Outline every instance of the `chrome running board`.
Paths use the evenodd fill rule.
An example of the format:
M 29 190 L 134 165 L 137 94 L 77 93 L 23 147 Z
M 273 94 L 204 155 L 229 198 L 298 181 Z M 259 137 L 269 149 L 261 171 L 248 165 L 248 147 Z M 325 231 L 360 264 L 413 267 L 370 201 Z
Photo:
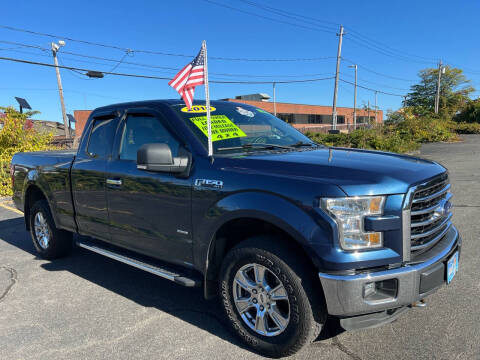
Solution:
M 77 241 L 77 246 L 104 256 L 142 270 L 163 278 L 177 283 L 184 286 L 191 287 L 200 286 L 200 281 L 195 279 L 190 278 L 172 271 L 157 266 L 134 258 L 105 249 L 96 244 L 82 241 Z

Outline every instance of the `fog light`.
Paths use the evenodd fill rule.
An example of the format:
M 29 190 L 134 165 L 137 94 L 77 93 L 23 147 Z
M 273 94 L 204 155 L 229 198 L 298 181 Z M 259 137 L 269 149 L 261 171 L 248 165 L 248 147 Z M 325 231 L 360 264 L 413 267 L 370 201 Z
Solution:
M 398 285 L 398 279 L 389 279 L 373 282 L 365 283 L 363 287 L 363 298 L 368 301 L 379 301 L 392 300 L 397 297 Z
M 376 292 L 376 287 L 374 282 L 372 282 L 364 284 L 363 295 L 364 298 L 366 298 L 370 296 Z

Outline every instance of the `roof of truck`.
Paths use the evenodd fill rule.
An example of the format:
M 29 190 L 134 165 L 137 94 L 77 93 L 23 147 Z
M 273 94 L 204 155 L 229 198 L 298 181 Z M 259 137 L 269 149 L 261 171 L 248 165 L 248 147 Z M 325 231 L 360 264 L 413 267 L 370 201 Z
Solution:
M 155 99 L 153 100 L 148 100 L 119 103 L 109 105 L 97 108 L 94 111 L 108 110 L 112 108 L 138 107 L 157 105 L 170 105 L 185 104 L 182 99 Z M 210 104 L 216 104 L 220 103 L 225 104 L 227 103 L 232 104 L 238 104 L 230 101 L 218 100 L 212 100 Z M 192 105 L 205 105 L 205 100 L 195 100 Z M 242 103 L 241 105 L 243 106 L 247 105 Z

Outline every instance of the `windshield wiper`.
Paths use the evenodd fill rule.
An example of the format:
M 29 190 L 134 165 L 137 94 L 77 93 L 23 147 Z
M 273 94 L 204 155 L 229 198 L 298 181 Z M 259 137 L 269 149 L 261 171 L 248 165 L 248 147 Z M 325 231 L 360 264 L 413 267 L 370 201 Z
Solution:
M 312 143 L 308 143 L 300 141 L 298 142 L 289 146 L 294 147 L 295 147 L 295 148 L 307 146 L 311 147 L 314 146 L 319 146 L 316 144 Z
M 275 144 L 266 144 L 255 143 L 251 144 L 245 144 L 241 146 L 227 147 L 215 149 L 218 151 L 223 151 L 245 149 L 276 149 L 274 148 L 283 149 L 292 149 L 292 146 L 281 145 Z

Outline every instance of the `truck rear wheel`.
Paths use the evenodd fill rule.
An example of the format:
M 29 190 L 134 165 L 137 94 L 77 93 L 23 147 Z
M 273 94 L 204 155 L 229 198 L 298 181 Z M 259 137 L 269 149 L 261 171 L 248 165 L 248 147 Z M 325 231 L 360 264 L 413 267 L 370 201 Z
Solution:
M 287 248 L 266 237 L 256 237 L 243 242 L 231 250 L 225 258 L 222 265 L 220 286 L 221 298 L 225 312 L 233 329 L 242 340 L 261 354 L 272 357 L 280 357 L 292 355 L 298 351 L 305 345 L 313 341 L 319 334 L 326 318 L 326 309 L 320 289 L 314 287 L 313 274 L 300 258 Z
M 55 259 L 66 255 L 71 251 L 73 242 L 73 237 L 72 233 L 64 230 L 56 229 L 48 204 L 45 200 L 40 200 L 35 202 L 30 211 L 30 216 L 29 220 L 30 224 L 30 231 L 33 243 L 40 257 L 47 259 Z

